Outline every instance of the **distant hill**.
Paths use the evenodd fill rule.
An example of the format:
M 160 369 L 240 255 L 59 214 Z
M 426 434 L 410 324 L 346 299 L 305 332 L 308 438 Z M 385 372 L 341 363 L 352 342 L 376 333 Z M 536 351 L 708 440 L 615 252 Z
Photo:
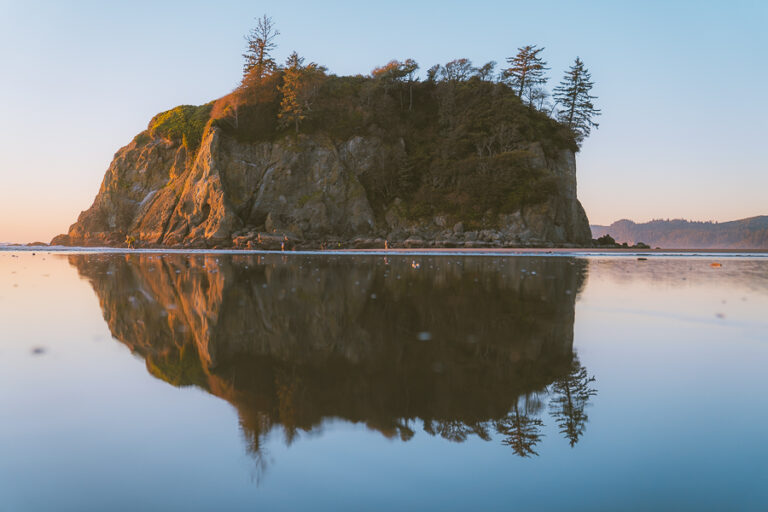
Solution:
M 632 244 L 643 242 L 654 248 L 659 247 L 666 249 L 768 249 L 768 216 L 758 216 L 724 223 L 689 221 L 681 219 L 669 220 L 655 220 L 640 224 L 625 219 L 614 222 L 609 226 L 591 225 L 593 239 L 609 234 L 618 242 Z

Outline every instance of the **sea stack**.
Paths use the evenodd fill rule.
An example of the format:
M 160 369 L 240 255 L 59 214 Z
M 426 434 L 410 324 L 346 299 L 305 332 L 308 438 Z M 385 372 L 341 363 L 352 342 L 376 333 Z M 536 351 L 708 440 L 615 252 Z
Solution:
M 506 85 L 473 79 L 463 82 L 414 82 L 412 105 L 372 78 L 327 76 L 314 97 L 312 114 L 300 126 L 283 126 L 277 114 L 279 94 L 244 98 L 230 95 L 200 107 L 182 106 L 156 115 L 145 130 L 117 152 L 92 206 L 64 234 L 53 238 L 53 245 L 278 249 L 285 244 L 287 248 L 384 247 L 385 239 L 391 247 L 570 247 L 590 245 L 590 224 L 577 198 L 575 152 L 579 149 L 571 134 L 558 123 L 523 103 Z

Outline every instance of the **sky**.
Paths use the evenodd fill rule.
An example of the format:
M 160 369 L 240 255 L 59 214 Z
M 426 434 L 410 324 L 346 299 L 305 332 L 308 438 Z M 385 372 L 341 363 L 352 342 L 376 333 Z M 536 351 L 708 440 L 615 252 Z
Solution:
M 600 125 L 577 154 L 578 195 L 592 224 L 607 224 L 625 217 L 639 222 L 660 218 L 726 221 L 768 213 L 768 157 L 763 149 L 768 131 L 768 102 L 763 91 L 768 80 L 768 2 L 760 0 L 710 1 L 472 1 L 305 2 L 259 1 L 70 1 L 0 0 L 0 242 L 48 241 L 68 228 L 91 204 L 114 153 L 145 128 L 154 114 L 181 104 L 202 104 L 232 91 L 241 77 L 244 36 L 254 24 L 254 18 L 267 12 L 280 30 L 276 55 L 281 62 L 293 50 L 341 75 L 364 73 L 392 59 L 414 58 L 424 69 L 462 56 L 481 64 L 493 59 L 501 64 L 523 44 L 545 46 L 543 56 L 550 66 L 550 89 L 578 55 L 592 74 Z

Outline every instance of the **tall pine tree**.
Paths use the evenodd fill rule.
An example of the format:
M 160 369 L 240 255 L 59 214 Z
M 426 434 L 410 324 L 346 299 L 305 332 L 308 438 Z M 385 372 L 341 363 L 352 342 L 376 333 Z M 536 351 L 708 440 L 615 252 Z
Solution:
M 594 106 L 593 101 L 596 97 L 590 94 L 593 84 L 589 71 L 584 67 L 584 63 L 577 57 L 574 63 L 565 74 L 559 86 L 554 89 L 554 98 L 559 107 L 557 119 L 571 130 L 579 145 L 590 134 L 591 128 L 600 126 L 593 120 L 602 112 Z
M 259 79 L 278 68 L 275 61 L 270 54 L 277 46 L 275 40 L 279 33 L 276 29 L 271 17 L 264 14 L 261 18 L 257 18 L 257 25 L 249 33 L 245 38 L 247 43 L 247 50 L 243 55 L 245 62 L 243 70 L 245 77 L 253 72 Z
M 547 79 L 544 73 L 549 69 L 546 64 L 539 55 L 545 48 L 538 48 L 534 45 L 528 45 L 518 49 L 518 53 L 514 57 L 510 57 L 506 59 L 510 67 L 502 70 L 502 77 L 516 92 L 521 99 L 528 102 L 529 106 L 533 106 L 535 98 L 533 93 L 541 86 L 545 84 Z
M 285 127 L 293 125 L 297 134 L 300 124 L 309 114 L 321 80 L 325 77 L 325 68 L 313 62 L 305 66 L 303 64 L 304 60 L 295 51 L 287 58 L 283 74 L 283 80 L 280 90 L 282 97 L 278 116 L 281 126 Z

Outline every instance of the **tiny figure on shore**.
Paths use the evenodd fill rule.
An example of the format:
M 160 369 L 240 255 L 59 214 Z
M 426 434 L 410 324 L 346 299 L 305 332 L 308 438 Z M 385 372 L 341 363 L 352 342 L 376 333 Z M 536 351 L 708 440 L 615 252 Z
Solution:
M 135 244 L 135 238 L 131 235 L 127 235 L 125 241 L 126 244 L 129 249 L 133 249 Z
M 281 251 L 284 251 L 285 249 L 285 243 L 283 240 L 281 243 Z
M 385 250 L 388 250 L 389 246 L 388 247 L 388 242 L 389 241 L 385 240 L 384 247 Z

